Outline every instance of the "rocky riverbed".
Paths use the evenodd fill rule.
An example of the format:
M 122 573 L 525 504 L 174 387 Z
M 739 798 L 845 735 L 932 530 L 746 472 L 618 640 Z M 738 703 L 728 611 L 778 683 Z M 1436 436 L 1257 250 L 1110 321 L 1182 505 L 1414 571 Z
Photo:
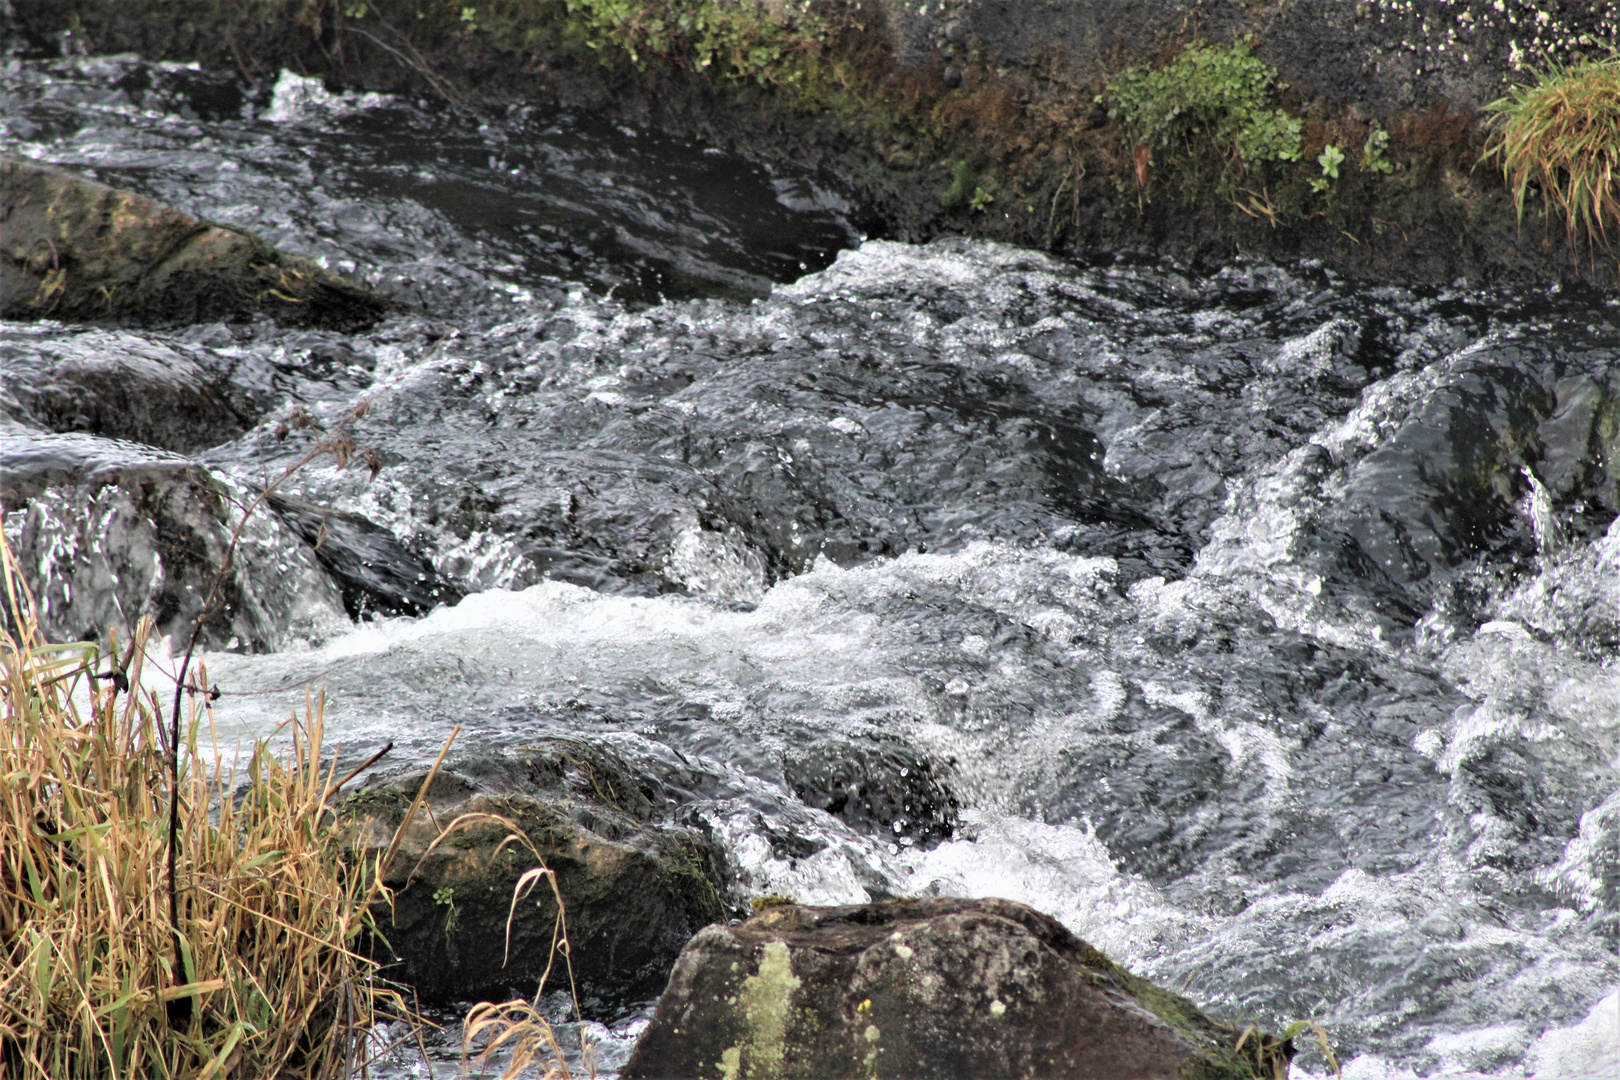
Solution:
M 13 58 L 4 73 L 8 154 L 95 174 L 197 219 L 250 232 L 383 297 L 390 307 L 370 328 L 292 327 L 263 316 L 173 325 L 0 324 L 0 484 L 9 540 L 47 599 L 53 632 L 73 637 L 148 612 L 178 627 L 244 502 L 343 423 L 355 443 L 345 462 L 323 455 L 253 517 L 228 610 L 208 632 L 221 736 L 262 735 L 317 685 L 328 690 L 328 731 L 358 761 L 388 741 L 379 791 L 420 771 L 463 724 L 444 812 L 468 805 L 524 820 L 526 799 L 553 799 L 559 816 L 528 818 L 547 850 L 622 867 L 666 899 L 646 949 L 613 977 L 593 985 L 590 1019 L 623 1063 L 676 937 L 748 901 L 775 894 L 810 906 L 1000 897 L 1032 905 L 1126 969 L 1173 987 L 1217 1015 L 1277 1032 L 1296 1019 L 1319 1020 L 1349 1063 L 1349 1075 L 1591 1076 L 1611 1067 L 1615 961 L 1615 308 L 1607 293 L 1576 287 L 1403 286 L 1345 279 L 1328 266 L 1235 258 L 1214 269 L 1131 256 L 1075 259 L 960 237 L 927 244 L 861 238 L 858 194 L 813 171 L 771 166 L 581 113 L 519 107 L 497 113 L 446 110 L 422 97 L 335 92 L 295 71 L 259 83 L 137 57 Z M 481 975 L 488 950 L 455 954 L 444 926 L 467 889 L 495 882 L 474 851 L 438 866 L 404 911 L 423 965 Z M 612 977 L 619 948 L 610 924 L 586 934 Z M 649 851 L 684 851 L 675 880 L 641 858 Z M 1296 1072 L 1322 1074 L 1326 1061 L 1302 1044 Z

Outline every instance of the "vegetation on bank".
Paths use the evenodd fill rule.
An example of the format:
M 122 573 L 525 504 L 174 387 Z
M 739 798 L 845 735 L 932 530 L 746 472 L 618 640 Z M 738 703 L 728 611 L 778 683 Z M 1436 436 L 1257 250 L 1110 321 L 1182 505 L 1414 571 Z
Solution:
M 1439 107 L 1375 117 L 1324 102 L 1281 82 L 1247 38 L 1228 45 L 1186 36 L 1179 44 L 1095 82 L 989 54 L 974 40 L 946 43 L 922 66 L 895 64 L 876 4 L 795 0 L 118 0 L 52 0 L 52 25 L 75 24 L 92 47 L 233 63 L 258 80 L 272 80 L 278 66 L 324 71 L 337 82 L 375 87 L 415 86 L 454 100 L 553 96 L 632 114 L 683 133 L 806 158 L 840 172 L 890 235 L 915 240 L 948 230 L 1060 250 L 1154 246 L 1184 253 L 1239 249 L 1324 258 L 1352 270 L 1449 280 L 1459 272 L 1525 269 L 1540 275 L 1570 269 L 1561 234 L 1585 220 L 1523 197 L 1538 181 L 1480 166 L 1490 131 L 1475 118 Z
M 319 833 L 330 817 L 324 804 L 335 777 L 322 765 L 321 709 L 294 720 L 293 752 L 279 756 L 259 742 L 241 770 L 226 766 L 211 740 L 208 708 L 195 697 L 178 751 L 179 786 L 169 787 L 169 753 L 158 701 L 140 683 L 151 620 L 143 620 L 122 657 L 88 642 L 57 644 L 42 641 L 9 550 L 0 548 L 11 627 L 0 638 L 0 776 L 0 950 L 0 1076 L 21 1077 L 327 1077 L 350 1073 L 376 1048 L 367 1045 L 378 1020 L 405 1015 L 400 994 L 377 979 L 377 965 L 354 947 L 369 926 L 375 874 L 341 864 Z M 176 869 L 180 902 L 178 932 L 171 922 L 167 874 L 171 798 L 180 808 Z
M 1560 219 L 1574 254 L 1583 239 L 1592 258 L 1600 250 L 1610 254 L 1609 226 L 1620 224 L 1620 57 L 1553 67 L 1536 75 L 1534 82 L 1518 87 L 1486 108 L 1497 120 L 1486 154 L 1499 161 L 1521 222 L 1537 191 L 1547 215 Z

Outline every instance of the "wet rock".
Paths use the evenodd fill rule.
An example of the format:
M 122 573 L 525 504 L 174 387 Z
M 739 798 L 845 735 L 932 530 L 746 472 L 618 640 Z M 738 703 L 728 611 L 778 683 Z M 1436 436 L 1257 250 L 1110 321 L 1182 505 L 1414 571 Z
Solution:
M 440 604 L 454 603 L 465 594 L 457 584 L 439 575 L 430 562 L 408 549 L 394 534 L 357 513 L 337 510 L 288 496 L 272 495 L 268 501 L 277 514 L 305 540 L 342 590 L 345 608 L 353 619 L 368 615 L 423 615 Z
M 933 763 L 899 742 L 870 746 L 823 741 L 797 750 L 783 762 L 785 778 L 796 795 L 808 805 L 835 815 L 859 831 L 878 834 L 904 843 L 928 846 L 950 838 L 957 824 L 959 803 Z
M 141 615 L 151 614 L 175 647 L 183 648 L 225 556 L 246 499 L 194 461 L 131 443 L 79 434 L 0 433 L 0 508 L 5 509 L 7 534 L 37 601 L 42 629 L 51 640 L 99 639 L 113 626 L 126 638 Z M 270 515 L 251 517 L 200 641 L 208 646 L 262 650 L 278 649 L 294 638 L 318 638 L 348 627 L 337 591 L 303 544 Z
M 1239 1030 L 1204 1015 L 1193 1003 L 1128 973 L 1051 918 L 1006 900 L 935 899 L 840 907 L 773 906 L 739 926 L 709 926 L 685 948 L 650 1024 L 620 1075 L 626 1080 L 661 1078 L 758 1078 L 891 1077 L 915 1080 L 950 1077 L 1107 1078 L 1252 1077 L 1255 1063 L 1233 1051 Z M 1268 1038 L 1264 1049 L 1285 1069 L 1291 1049 Z
M 566 912 L 572 970 L 582 995 L 613 1003 L 656 995 L 681 949 L 697 928 L 728 915 L 722 856 L 707 836 L 669 823 L 663 806 L 614 753 L 575 740 L 553 739 L 540 744 L 477 757 L 440 771 L 422 811 L 407 832 L 386 879 L 394 894 L 392 913 L 380 912 L 379 924 L 395 962 L 388 974 L 411 984 L 426 1001 L 464 1000 L 516 993 L 531 995 L 550 964 L 550 989 L 566 986 L 567 973 L 552 951 L 556 904 L 550 885 L 543 882 L 513 905 L 514 885 L 537 862 L 527 845 L 507 843 L 508 827 L 488 820 L 455 832 L 429 853 L 440 826 L 468 814 L 498 815 L 515 823 L 556 875 Z M 426 774 L 416 771 L 385 780 L 349 799 L 340 810 L 349 849 L 369 858 L 385 849 Z
M 242 232 L 200 221 L 139 195 L 116 189 L 65 170 L 16 159 L 0 159 L 0 221 L 5 228 L 0 250 L 0 316 L 16 319 L 50 318 L 83 321 L 181 323 L 265 313 L 287 323 L 347 329 L 366 327 L 380 317 L 384 305 L 378 297 L 330 274 L 308 260 L 285 254 Z
M 192 360 L 159 343 L 124 332 L 89 331 L 75 336 L 44 341 L 0 342 L 0 402 L 15 403 L 7 409 L 16 420 L 54 432 L 81 432 L 142 443 L 183 454 L 214 446 L 240 435 L 246 426 L 210 373 Z

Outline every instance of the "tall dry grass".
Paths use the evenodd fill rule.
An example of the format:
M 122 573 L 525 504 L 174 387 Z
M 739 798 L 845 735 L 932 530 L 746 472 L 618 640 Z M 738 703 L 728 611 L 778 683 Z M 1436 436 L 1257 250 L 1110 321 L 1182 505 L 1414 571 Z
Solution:
M 140 681 L 151 620 L 140 622 L 123 672 L 92 643 L 51 644 L 42 639 L 13 557 L 0 536 L 0 560 L 9 619 L 0 639 L 0 1078 L 94 1078 L 337 1077 L 359 1069 L 378 1020 L 405 1014 L 400 994 L 377 979 L 375 963 L 355 950 L 377 890 L 375 873 L 344 865 L 323 838 L 332 768 L 322 769 L 322 709 L 314 702 L 291 721 L 293 750 L 277 755 L 260 741 L 237 770 L 204 741 L 211 725 L 206 703 L 193 694 L 179 752 L 178 936 L 170 925 L 168 884 L 169 764 L 159 701 Z
M 420 1022 L 362 949 L 365 937 L 387 935 L 373 920 L 392 897 L 382 878 L 451 744 L 448 740 L 389 847 L 372 865 L 351 865 L 332 838 L 330 800 L 339 785 L 336 755 L 323 767 L 323 701 L 311 700 L 283 725 L 292 749 L 278 754 L 260 739 L 236 768 L 215 741 L 203 666 L 189 682 L 187 717 L 173 761 L 159 696 L 141 681 L 153 622 L 143 618 L 128 646 L 45 642 L 13 555 L 0 532 L 0 1057 L 0 1080 L 287 1078 L 326 1080 L 365 1072 L 383 1021 Z M 480 1003 L 465 1019 L 464 1067 L 567 1080 L 574 1075 L 553 1029 L 537 1009 L 543 978 L 534 1002 Z M 558 896 L 553 945 L 577 1012 L 563 904 L 554 875 L 516 824 L 499 818 L 511 830 L 504 843 L 528 847 L 538 864 L 519 880 L 511 904 L 544 881 Z M 174 860 L 179 928 L 172 919 L 169 888 L 171 775 L 178 777 Z M 443 827 L 433 847 L 461 828 L 492 822 L 472 814 Z M 595 1076 L 590 1044 L 582 1035 L 585 1070 Z
M 1547 212 L 1562 218 L 1572 249 L 1582 237 L 1593 256 L 1599 248 L 1609 252 L 1608 226 L 1620 223 L 1620 57 L 1561 65 L 1537 73 L 1535 83 L 1512 88 L 1508 95 L 1485 107 L 1496 116 L 1485 156 L 1498 158 L 1521 221 L 1532 186 L 1538 189 Z

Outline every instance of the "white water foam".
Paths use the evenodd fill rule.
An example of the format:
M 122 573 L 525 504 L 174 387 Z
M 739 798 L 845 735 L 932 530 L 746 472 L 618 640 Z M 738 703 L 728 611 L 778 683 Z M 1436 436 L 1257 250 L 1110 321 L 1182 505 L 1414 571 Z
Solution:
M 288 123 L 347 115 L 391 103 L 393 99 L 391 95 L 372 92 L 360 93 L 346 92 L 335 95 L 326 89 L 323 80 L 318 77 L 304 77 L 283 68 L 274 89 L 270 106 L 260 115 L 262 120 L 279 123 Z

